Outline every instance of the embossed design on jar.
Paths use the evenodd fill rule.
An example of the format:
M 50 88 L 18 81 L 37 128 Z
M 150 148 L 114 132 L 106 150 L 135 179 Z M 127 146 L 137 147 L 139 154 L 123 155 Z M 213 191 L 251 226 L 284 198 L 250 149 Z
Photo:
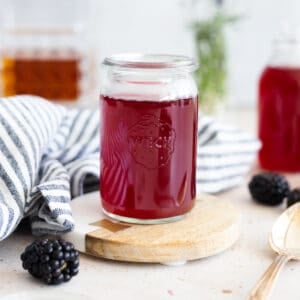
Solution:
M 129 130 L 128 135 L 128 139 L 130 152 L 135 161 L 140 164 L 149 169 L 156 169 L 165 166 L 169 161 L 174 150 L 176 136 L 175 131 L 170 124 L 163 122 L 155 116 L 149 114 L 142 117 L 140 121 L 133 125 Z

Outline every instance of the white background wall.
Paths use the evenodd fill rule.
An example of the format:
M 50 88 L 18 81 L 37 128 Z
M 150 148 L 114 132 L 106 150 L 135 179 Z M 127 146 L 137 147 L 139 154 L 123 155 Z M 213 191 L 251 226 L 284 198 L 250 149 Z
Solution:
M 43 14 L 39 13 L 40 22 L 54 12 L 57 22 L 66 22 L 76 15 L 79 19 L 88 16 L 88 24 L 89 36 L 99 55 L 100 61 L 103 57 L 113 53 L 130 51 L 139 52 L 159 52 L 184 54 L 194 56 L 193 40 L 189 25 L 192 18 L 202 18 L 210 14 L 203 3 L 214 0 L 198 0 L 198 5 L 191 7 L 192 0 L 51 0 L 0 0 L 0 21 L 8 20 L 10 15 L 5 7 L 13 2 L 17 4 L 19 11 L 17 22 L 22 18 L 32 21 L 38 17 L 34 11 L 38 4 L 43 8 Z M 229 75 L 228 92 L 231 105 L 254 105 L 256 101 L 256 88 L 259 75 L 270 54 L 272 39 L 279 30 L 282 22 L 289 21 L 295 25 L 300 25 L 300 0 L 225 0 L 225 8 L 228 13 L 241 15 L 241 20 L 233 26 L 228 27 L 226 31 L 228 50 L 228 65 Z M 51 2 L 52 8 L 46 8 L 46 1 Z M 86 7 L 90 3 L 90 12 L 88 13 Z M 80 3 L 79 9 L 76 9 L 76 2 Z M 58 9 L 62 4 L 64 8 Z
M 285 23 L 290 23 L 292 28 L 300 26 L 300 0 L 232 0 L 228 2 L 228 10 L 236 11 L 243 15 L 243 19 L 235 26 L 227 31 L 229 60 L 228 64 L 230 77 L 229 84 L 229 90 L 233 103 L 241 105 L 254 105 L 256 102 L 256 93 L 257 81 L 261 72 L 269 57 L 272 49 L 272 43 L 275 36 L 281 31 Z

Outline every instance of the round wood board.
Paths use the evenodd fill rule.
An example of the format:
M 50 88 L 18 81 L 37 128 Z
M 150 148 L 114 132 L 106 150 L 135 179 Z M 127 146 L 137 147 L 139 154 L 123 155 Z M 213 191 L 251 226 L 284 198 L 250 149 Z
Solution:
M 133 262 L 162 263 L 172 263 L 188 261 L 210 256 L 221 252 L 232 246 L 238 240 L 240 229 L 240 215 L 234 206 L 229 202 L 212 196 L 204 195 L 199 196 L 193 209 L 184 219 L 171 223 L 155 225 L 139 225 L 116 222 L 106 217 L 102 212 L 99 193 L 97 192 L 84 195 L 72 201 L 72 210 L 76 225 L 74 231 L 65 235 L 66 239 L 74 243 L 78 250 L 87 254 L 99 257 L 115 260 Z

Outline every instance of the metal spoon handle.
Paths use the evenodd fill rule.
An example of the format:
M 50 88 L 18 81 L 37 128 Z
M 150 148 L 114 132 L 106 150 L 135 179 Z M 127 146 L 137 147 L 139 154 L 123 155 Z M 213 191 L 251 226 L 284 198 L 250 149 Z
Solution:
M 274 260 L 272 263 L 265 272 L 259 281 L 253 289 L 250 294 L 249 300 L 264 300 L 268 299 L 271 293 L 272 288 L 276 279 L 277 278 L 280 271 L 286 263 L 286 262 L 290 260 L 290 257 L 285 255 L 278 255 Z

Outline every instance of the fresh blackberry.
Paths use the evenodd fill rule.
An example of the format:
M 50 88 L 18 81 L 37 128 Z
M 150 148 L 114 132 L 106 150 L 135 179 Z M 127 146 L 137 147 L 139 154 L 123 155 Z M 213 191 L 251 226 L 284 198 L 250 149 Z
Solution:
M 290 192 L 287 199 L 287 207 L 288 207 L 296 203 L 296 202 L 300 202 L 300 188 L 296 188 L 291 191 Z
M 285 177 L 279 174 L 273 173 L 261 173 L 253 176 L 248 186 L 251 195 L 254 200 L 260 203 L 267 205 L 274 206 L 282 203 L 284 198 L 288 196 L 289 192 L 289 185 Z
M 29 272 L 33 276 L 44 281 L 47 284 L 58 284 L 69 281 L 73 276 L 77 275 L 79 268 L 79 254 L 72 243 L 62 240 L 40 239 L 34 242 L 25 248 L 24 252 L 21 255 L 21 259 L 23 263 L 23 268 Z

